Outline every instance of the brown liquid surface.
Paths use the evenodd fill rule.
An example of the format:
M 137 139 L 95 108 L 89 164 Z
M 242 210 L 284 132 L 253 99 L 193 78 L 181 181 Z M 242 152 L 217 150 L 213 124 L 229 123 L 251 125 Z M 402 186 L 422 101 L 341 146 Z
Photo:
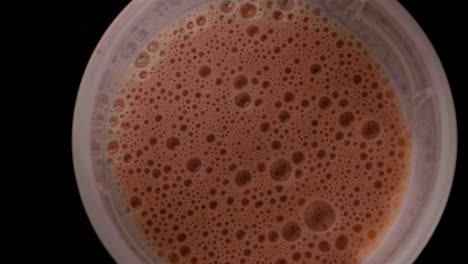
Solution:
M 247 2 L 221 1 L 195 10 L 164 30 L 140 53 L 123 82 L 121 94 L 114 102 L 109 124 L 108 152 L 113 172 L 130 217 L 155 253 L 172 263 L 359 263 L 378 246 L 395 217 L 407 182 L 411 143 L 393 88 L 378 63 L 352 35 L 320 10 L 299 2 L 282 0 Z

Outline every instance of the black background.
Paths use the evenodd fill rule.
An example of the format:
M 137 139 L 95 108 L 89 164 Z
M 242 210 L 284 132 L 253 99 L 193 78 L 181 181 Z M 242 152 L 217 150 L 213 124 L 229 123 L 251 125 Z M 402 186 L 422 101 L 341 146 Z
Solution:
M 67 7 L 63 7 L 63 15 L 62 22 L 67 31 L 65 36 L 68 40 L 67 48 L 72 48 L 73 52 L 67 52 L 68 57 L 61 73 L 61 81 L 60 85 L 62 109 L 59 113 L 61 121 L 60 125 L 64 143 L 58 158 L 58 164 L 63 165 L 59 182 L 60 196 L 65 200 L 67 205 L 61 213 L 61 222 L 66 230 L 59 231 L 57 235 L 61 244 L 57 245 L 62 255 L 73 256 L 72 263 L 115 263 L 96 236 L 82 206 L 74 177 L 71 150 L 71 127 L 75 100 L 81 77 L 94 48 L 102 35 L 111 22 L 129 1 L 125 0 L 106 0 L 94 1 L 85 0 L 81 1 L 67 1 Z M 462 21 L 462 1 L 451 1 L 450 5 L 441 5 L 439 1 L 400 0 L 401 4 L 411 13 L 428 35 L 439 55 L 445 68 L 451 85 L 457 111 L 459 124 L 463 117 L 460 107 L 463 87 L 461 83 L 463 65 L 460 52 L 463 42 L 459 33 L 466 33 L 465 25 Z M 462 162 L 460 152 L 463 142 L 459 138 L 459 156 L 457 172 L 449 202 L 437 230 L 424 250 L 415 263 L 419 264 L 428 263 L 462 263 L 465 258 L 461 257 L 463 252 L 462 245 L 466 246 L 466 240 L 462 234 L 463 230 L 456 229 L 462 225 L 465 206 L 461 192 L 463 176 L 459 166 Z M 51 262 L 61 261 L 52 257 Z M 461 242 L 458 246 L 455 241 Z

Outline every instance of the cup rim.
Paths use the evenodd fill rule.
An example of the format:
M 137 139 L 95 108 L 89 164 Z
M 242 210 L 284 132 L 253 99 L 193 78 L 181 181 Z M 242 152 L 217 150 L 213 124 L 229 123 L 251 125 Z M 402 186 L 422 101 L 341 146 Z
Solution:
M 91 151 L 91 119 L 96 99 L 97 84 L 94 80 L 98 79 L 103 73 L 105 59 L 108 55 L 105 51 L 110 45 L 114 45 L 115 41 L 123 30 L 133 20 L 138 17 L 139 11 L 143 10 L 156 0 L 132 0 L 120 13 L 109 26 L 97 45 L 88 63 L 81 81 L 75 105 L 72 132 L 72 148 L 75 176 L 81 199 L 88 217 L 95 231 L 103 245 L 117 263 L 143 263 L 141 256 L 129 246 L 126 238 L 110 216 L 106 212 L 106 206 L 95 181 Z M 414 19 L 397 0 L 373 0 L 386 7 L 386 11 L 396 18 L 405 29 L 410 37 L 418 47 L 425 51 L 426 65 L 436 77 L 437 92 L 440 106 L 437 110 L 441 116 L 440 121 L 441 136 L 440 163 L 437 180 L 435 184 L 434 192 L 440 195 L 429 195 L 428 207 L 419 218 L 421 222 L 415 233 L 416 238 L 409 242 L 407 246 L 399 250 L 392 261 L 396 263 L 413 263 L 422 251 L 438 225 L 447 203 L 454 177 L 457 152 L 457 125 L 454 105 L 450 88 L 446 75 L 439 58 L 428 38 Z M 86 142 L 90 144 L 81 143 Z
M 423 250 L 432 236 L 441 218 L 447 204 L 453 181 L 457 156 L 457 146 L 458 142 L 457 129 L 456 113 L 450 86 L 446 74 L 439 57 L 427 36 L 417 22 L 398 1 L 375 0 L 385 7 L 387 12 L 396 18 L 408 33 L 411 39 L 420 49 L 426 60 L 426 65 L 432 74 L 436 76 L 434 86 L 439 88 L 434 89 L 438 95 L 439 105 L 437 113 L 441 115 L 440 120 L 440 126 L 441 131 L 440 136 L 441 140 L 440 145 L 440 162 L 437 174 L 439 176 L 434 184 L 433 195 L 429 195 L 428 207 L 418 218 L 419 222 L 415 236 L 418 239 L 413 239 L 404 247 L 400 249 L 396 258 L 392 260 L 395 263 L 413 263 Z

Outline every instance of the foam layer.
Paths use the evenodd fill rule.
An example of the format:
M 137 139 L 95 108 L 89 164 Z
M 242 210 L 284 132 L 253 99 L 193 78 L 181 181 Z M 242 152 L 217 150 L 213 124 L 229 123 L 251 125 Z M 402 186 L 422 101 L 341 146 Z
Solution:
M 358 263 L 376 248 L 394 219 L 407 183 L 411 142 L 390 82 L 378 63 L 353 36 L 319 9 L 296 1 L 231 1 L 227 0 L 203 6 L 180 18 L 158 35 L 139 53 L 122 82 L 121 96 L 115 99 L 109 123 L 107 150 L 111 167 L 131 219 L 142 232 L 155 253 L 174 263 Z

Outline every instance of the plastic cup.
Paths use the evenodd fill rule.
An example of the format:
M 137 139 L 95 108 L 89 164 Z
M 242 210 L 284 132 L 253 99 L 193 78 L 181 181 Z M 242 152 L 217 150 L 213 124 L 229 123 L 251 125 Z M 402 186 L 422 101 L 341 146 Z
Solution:
M 455 167 L 457 140 L 455 112 L 449 85 L 440 62 L 430 42 L 412 17 L 394 0 L 302 0 L 320 6 L 357 36 L 374 52 L 389 74 L 397 92 L 403 112 L 410 126 L 414 147 L 409 186 L 398 216 L 381 245 L 363 263 L 412 263 L 427 243 L 440 219 L 450 192 Z M 105 129 L 117 81 L 126 67 L 135 59 L 137 51 L 148 44 L 152 36 L 175 18 L 196 6 L 209 1 L 203 0 L 133 0 L 121 13 L 108 29 L 97 46 L 90 60 L 82 80 L 76 104 L 73 127 L 73 155 L 76 177 L 83 204 L 97 234 L 109 252 L 118 263 L 163 263 L 146 248 L 142 238 L 127 219 L 116 197 L 111 175 L 106 164 Z

